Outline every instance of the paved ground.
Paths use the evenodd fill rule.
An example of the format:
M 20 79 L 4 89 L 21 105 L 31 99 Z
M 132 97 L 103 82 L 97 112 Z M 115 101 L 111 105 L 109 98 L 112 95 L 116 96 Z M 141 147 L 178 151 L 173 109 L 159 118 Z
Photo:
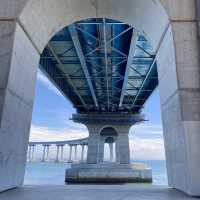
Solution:
M 0 194 L 0 200 L 192 200 L 193 198 L 187 196 L 175 190 L 164 187 L 137 185 L 78 185 L 68 185 L 66 186 L 24 186 L 24 187 L 8 191 Z

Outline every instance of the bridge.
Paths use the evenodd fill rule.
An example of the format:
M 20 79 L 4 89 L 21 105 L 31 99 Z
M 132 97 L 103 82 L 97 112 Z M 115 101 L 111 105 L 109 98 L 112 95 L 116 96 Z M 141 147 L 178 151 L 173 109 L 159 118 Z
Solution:
M 29 142 L 27 156 L 27 161 L 30 162 L 34 161 L 34 157 L 35 149 L 37 146 L 42 146 L 43 148 L 42 156 L 41 160 L 42 162 L 49 161 L 49 153 L 51 146 L 56 146 L 56 155 L 55 162 L 64 161 L 64 157 L 63 153 L 64 149 L 65 146 L 69 146 L 70 149 L 69 150 L 68 162 L 71 163 L 73 162 L 72 156 L 74 153 L 74 158 L 76 162 L 77 160 L 77 153 L 80 153 L 78 152 L 77 151 L 77 147 L 80 146 L 81 146 L 81 160 L 79 161 L 83 162 L 84 160 L 84 156 L 86 148 L 88 144 L 88 138 L 85 138 L 77 140 L 59 141 L 40 142 Z
M 113 181 L 112 173 L 110 167 L 119 172 L 123 169 L 124 177 L 119 178 L 115 176 L 115 181 L 136 180 L 147 181 L 151 180 L 150 169 L 144 169 L 140 170 L 139 176 L 135 177 L 134 169 L 130 165 L 130 158 L 128 132 L 131 126 L 146 119 L 141 113 L 142 108 L 149 97 L 158 85 L 158 77 L 156 59 L 157 49 L 155 52 L 144 33 L 129 25 L 122 22 L 105 18 L 93 18 L 76 22 L 64 28 L 52 37 L 41 55 L 40 62 L 40 68 L 51 81 L 72 104 L 76 111 L 78 112 L 71 117 L 74 122 L 85 124 L 89 131 L 87 161 L 87 165 L 73 165 L 71 170 L 66 171 L 66 181 L 69 182 L 101 181 L 106 179 L 106 182 Z M 107 142 L 110 146 L 110 155 L 111 159 L 115 165 L 104 165 L 104 147 Z M 90 174 L 85 178 L 73 174 L 75 169 L 79 173 L 84 172 L 90 168 Z M 96 172 L 101 170 L 105 171 L 96 178 Z M 44 161 L 45 149 L 44 146 L 43 159 Z M 57 158 L 58 159 L 59 146 L 58 145 Z M 127 172 L 133 170 L 133 174 Z
M 145 116 L 142 115 L 142 109 L 159 82 L 160 96 L 169 186 L 182 191 L 192 196 L 200 196 L 200 164 L 199 149 L 200 139 L 199 135 L 200 123 L 200 77 L 199 40 L 200 0 L 96 0 L 92 1 L 88 0 L 39 0 L 5 0 L 0 2 L 0 115 L 0 192 L 23 185 L 26 158 L 33 106 L 36 77 L 38 66 L 72 104 L 76 110 L 72 118 L 75 122 L 84 124 L 89 131 L 87 158 L 85 163 L 72 165 L 71 171 L 66 171 L 66 181 L 75 181 L 74 177 L 83 175 L 91 180 L 97 179 L 94 175 L 98 173 L 102 180 L 106 181 L 108 177 L 118 174 L 126 175 L 125 180 L 132 178 L 136 168 L 130 165 L 130 157 L 128 135 L 130 127 L 145 120 Z M 104 160 L 104 145 L 110 145 L 114 156 L 112 163 L 105 165 Z

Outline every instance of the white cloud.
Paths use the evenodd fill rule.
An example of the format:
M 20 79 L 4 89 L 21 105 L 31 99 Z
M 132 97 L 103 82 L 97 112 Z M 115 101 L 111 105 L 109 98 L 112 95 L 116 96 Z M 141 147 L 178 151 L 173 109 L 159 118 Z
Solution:
M 164 160 L 165 158 L 164 142 L 163 137 L 163 132 L 162 125 L 158 124 L 152 124 L 149 122 L 145 122 L 147 123 L 142 123 L 134 126 L 132 127 L 129 136 L 130 134 L 130 142 L 131 158 L 135 159 L 136 160 Z
M 131 158 L 135 160 L 164 160 L 165 158 L 164 142 L 163 139 L 150 139 L 152 138 L 146 139 L 136 138 L 134 139 L 130 139 L 129 144 L 130 144 Z
M 63 96 L 60 92 L 50 81 L 41 71 L 42 70 L 38 70 L 37 79 L 39 81 L 46 86 L 46 88 L 53 92 L 54 93 L 59 96 L 60 96 L 64 97 Z
M 60 128 L 60 129 L 36 126 L 32 125 L 30 135 L 30 141 L 57 141 L 70 140 L 84 138 L 88 136 L 87 130 L 83 127 L 80 129 L 68 129 Z
M 144 126 L 139 125 L 142 127 L 137 127 L 135 130 L 139 131 L 139 134 L 134 131 L 134 135 L 130 137 L 130 142 L 129 140 L 130 145 L 131 159 L 138 160 L 165 160 L 164 141 L 163 143 L 162 133 L 160 132 L 160 128 L 156 126 L 153 129 L 153 125 L 149 126 L 143 125 Z M 79 127 L 69 128 L 64 129 L 66 128 L 55 129 L 46 127 L 32 126 L 31 129 L 30 141 L 57 141 L 70 140 L 83 138 L 88 137 L 88 133 L 87 129 L 83 126 L 79 125 Z M 147 130 L 151 130 L 150 133 L 147 133 Z M 161 135 L 160 137 L 157 137 L 157 134 Z M 155 128 L 155 132 L 152 130 Z M 142 137 L 138 137 L 141 135 L 142 135 Z M 153 137 L 150 136 L 153 135 Z
M 148 122 L 144 123 L 143 123 L 135 125 L 131 128 L 130 133 L 131 134 L 129 134 L 131 138 L 162 138 L 163 136 L 163 130 L 161 125 L 159 124 L 160 125 L 154 124 L 152 124 Z

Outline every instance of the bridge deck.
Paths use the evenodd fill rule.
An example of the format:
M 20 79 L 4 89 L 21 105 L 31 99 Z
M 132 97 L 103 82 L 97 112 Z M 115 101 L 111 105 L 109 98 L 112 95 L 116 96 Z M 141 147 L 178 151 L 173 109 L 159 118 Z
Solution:
M 156 56 L 144 34 L 126 24 L 117 21 L 106 19 L 88 19 L 88 20 L 77 22 L 65 28 L 56 34 L 50 41 L 41 56 L 40 64 L 40 68 L 57 87 L 72 103 L 79 113 L 101 112 L 136 113 L 142 109 L 144 104 L 156 87 L 158 83 L 156 60 Z
M 80 139 L 73 140 L 61 141 L 51 141 L 35 142 L 29 142 L 30 147 L 32 144 L 32 146 L 35 145 L 61 145 L 59 146 L 66 145 L 88 145 L 88 138 L 84 138 Z

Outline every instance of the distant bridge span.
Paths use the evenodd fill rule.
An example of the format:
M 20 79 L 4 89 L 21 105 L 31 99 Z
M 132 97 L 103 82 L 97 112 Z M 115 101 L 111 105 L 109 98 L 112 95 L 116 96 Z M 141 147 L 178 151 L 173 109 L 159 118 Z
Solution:
M 44 162 L 49 160 L 49 147 L 53 145 L 57 147 L 57 149 L 55 161 L 58 162 L 59 162 L 59 160 L 63 161 L 63 149 L 65 145 L 69 145 L 70 148 L 69 153 L 68 162 L 72 162 L 73 161 L 72 158 L 73 150 L 74 148 L 75 160 L 77 159 L 77 147 L 79 144 L 82 148 L 81 149 L 81 161 L 83 161 L 84 160 L 85 146 L 89 145 L 88 144 L 88 138 L 84 138 L 82 139 L 71 140 L 63 141 L 56 141 L 38 142 L 29 142 L 29 146 L 27 156 L 27 161 L 31 162 L 32 160 L 33 162 L 34 158 L 35 147 L 41 145 L 39 146 L 43 146 L 43 151 L 41 161 Z

